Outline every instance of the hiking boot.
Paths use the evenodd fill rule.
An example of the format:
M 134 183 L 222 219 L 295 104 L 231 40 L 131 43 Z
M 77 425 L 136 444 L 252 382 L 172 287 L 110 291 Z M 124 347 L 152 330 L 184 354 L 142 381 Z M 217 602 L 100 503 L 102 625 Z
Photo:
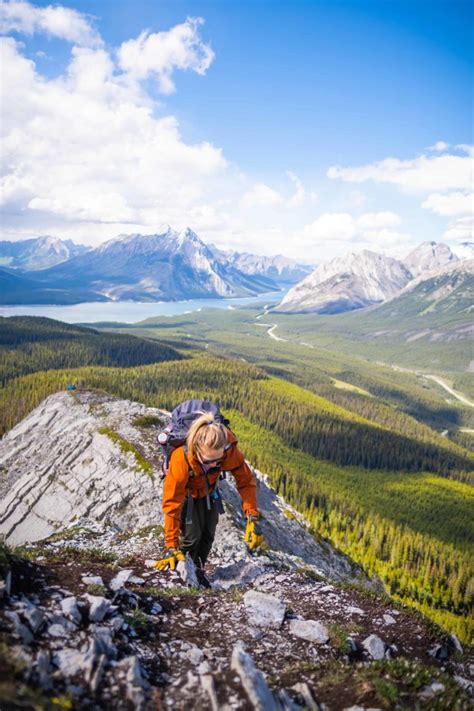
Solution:
M 197 579 L 200 585 L 205 588 L 211 588 L 211 585 L 204 572 L 201 568 L 196 567 L 195 571 Z

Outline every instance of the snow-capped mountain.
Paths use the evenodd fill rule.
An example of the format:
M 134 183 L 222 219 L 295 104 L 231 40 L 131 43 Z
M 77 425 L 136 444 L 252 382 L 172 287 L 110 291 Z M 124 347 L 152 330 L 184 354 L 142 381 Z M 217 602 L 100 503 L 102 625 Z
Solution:
M 402 261 L 414 277 L 424 273 L 429 272 L 442 267 L 450 263 L 457 261 L 458 257 L 454 254 L 448 246 L 442 243 L 437 243 L 433 241 L 427 241 L 422 243 L 411 252 Z
M 263 276 L 244 274 L 231 264 L 217 259 L 212 250 L 189 228 L 179 232 L 166 225 L 159 234 L 146 235 L 136 234 L 119 236 L 86 253 L 41 273 L 37 277 L 61 287 L 66 283 L 69 289 L 85 288 L 109 299 L 116 300 L 126 299 L 148 301 L 214 297 L 229 297 L 254 295 L 278 288 L 273 281 Z
M 290 290 L 278 307 L 277 311 L 300 312 L 333 313 L 347 311 L 382 302 L 398 293 L 412 278 L 410 271 L 398 260 L 367 250 L 357 253 L 350 253 L 342 257 L 338 257 L 327 263 L 321 265 L 306 278 Z
M 41 237 L 18 241 L 0 241 L 0 265 L 10 268 L 31 271 L 44 269 L 66 261 L 73 257 L 86 252 L 89 248 L 84 245 L 75 244 L 72 240 L 63 240 L 49 236 L 41 236 Z
M 255 255 L 251 253 L 221 250 L 212 245 L 212 249 L 219 259 L 227 262 L 231 264 L 242 272 L 249 275 L 258 275 L 267 277 L 282 285 L 296 284 L 314 270 L 314 265 L 302 264 L 292 259 L 282 255 L 270 256 Z

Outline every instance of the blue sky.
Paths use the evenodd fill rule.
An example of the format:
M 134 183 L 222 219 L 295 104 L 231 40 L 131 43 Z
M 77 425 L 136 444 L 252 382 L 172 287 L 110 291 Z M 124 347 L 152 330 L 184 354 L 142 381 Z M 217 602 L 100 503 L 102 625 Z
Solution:
M 462 1 L 417 0 L 247 1 L 183 2 L 176 0 L 87 2 L 82 0 L 59 5 L 69 10 L 60 18 L 48 11 L 48 2 L 2 4 L 7 66 L 22 79 L 23 89 L 9 94 L 5 138 L 9 165 L 4 216 L 7 238 L 18 239 L 45 232 L 94 244 L 124 232 L 152 232 L 165 222 L 180 228 L 190 224 L 207 242 L 269 254 L 276 251 L 317 261 L 354 249 L 368 248 L 401 254 L 427 238 L 455 245 L 472 237 L 469 166 L 472 137 L 472 3 Z M 203 22 L 190 23 L 186 18 L 202 18 Z

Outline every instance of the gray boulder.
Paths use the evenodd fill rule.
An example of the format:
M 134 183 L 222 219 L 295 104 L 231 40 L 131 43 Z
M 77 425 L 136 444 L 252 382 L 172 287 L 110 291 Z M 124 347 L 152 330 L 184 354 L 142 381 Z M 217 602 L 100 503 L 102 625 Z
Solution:
M 329 639 L 329 635 L 326 627 L 317 621 L 292 619 L 290 622 L 290 633 L 302 639 L 304 639 L 317 644 L 325 644 Z
M 86 593 L 86 598 L 90 604 L 89 615 L 90 621 L 94 622 L 98 622 L 102 621 L 110 608 L 111 602 L 104 597 L 100 596 L 94 596 Z
M 271 595 L 253 590 L 251 590 L 244 594 L 244 603 L 247 614 L 251 623 L 258 626 L 263 627 L 279 628 L 282 625 L 286 610 L 286 603 L 279 599 Z
M 278 707 L 261 671 L 257 669 L 250 655 L 246 653 L 241 642 L 238 642 L 234 647 L 231 660 L 231 667 L 239 676 L 251 704 L 255 711 L 278 711 Z
M 77 624 L 81 624 L 82 618 L 79 609 L 77 605 L 77 601 L 76 597 L 68 597 L 61 600 L 60 604 L 63 614 L 72 621 Z
M 385 644 L 376 634 L 372 634 L 363 641 L 362 645 L 369 654 L 374 660 L 379 660 L 384 658 L 385 652 Z

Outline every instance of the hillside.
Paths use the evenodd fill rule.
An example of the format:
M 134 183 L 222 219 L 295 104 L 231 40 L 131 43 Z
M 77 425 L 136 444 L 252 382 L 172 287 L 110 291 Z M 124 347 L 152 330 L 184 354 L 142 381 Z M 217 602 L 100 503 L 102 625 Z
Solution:
M 282 326 L 279 333 L 283 338 L 302 339 L 313 345 L 366 357 L 373 361 L 393 362 L 399 365 L 453 371 L 470 371 L 472 358 L 472 307 L 474 292 L 474 259 L 457 262 L 429 275 L 423 275 L 412 281 L 400 293 L 381 305 L 346 314 L 339 314 L 330 317 L 321 315 L 303 316 L 293 315 L 283 318 L 272 312 L 272 321 Z
M 365 420 L 304 390 L 267 377 L 263 371 L 237 361 L 197 357 L 185 361 L 123 369 L 94 368 L 31 374 L 11 381 L 4 389 L 0 403 L 4 428 L 10 428 L 51 393 L 73 381 L 80 387 L 99 388 L 123 398 L 138 400 L 150 406 L 169 409 L 181 400 L 191 397 L 205 397 L 217 401 L 227 409 L 247 455 L 257 468 L 265 472 L 275 490 L 304 515 L 314 533 L 330 541 L 361 565 L 371 575 L 376 572 L 394 597 L 417 608 L 463 638 L 470 634 L 466 608 L 469 604 L 472 567 L 472 486 L 448 479 L 446 475 L 468 481 L 472 476 L 472 455 L 438 435 L 427 441 L 418 440 L 415 432 L 403 436 Z M 353 447 L 345 437 L 354 431 L 366 438 L 366 446 Z M 383 457 L 386 450 L 392 455 L 391 469 L 380 469 L 382 462 L 377 462 L 377 447 Z M 416 563 L 407 558 L 407 551 L 417 550 Z M 11 401 L 17 403 L 15 409 L 5 407 Z M 420 472 L 421 461 L 429 469 Z M 337 433 L 337 448 L 331 430 Z M 372 464 L 366 460 L 367 453 L 373 458 Z
M 87 246 L 76 244 L 71 240 L 63 240 L 48 236 L 44 236 L 26 240 L 12 241 L 0 241 L 0 265 L 26 271 L 33 271 L 47 268 L 67 260 L 86 251 Z
M 0 457 L 6 475 L 0 525 L 10 544 L 23 544 L 22 549 L 0 549 L 1 594 L 3 598 L 0 691 L 2 708 L 36 707 L 144 709 L 171 708 L 292 709 L 321 708 L 338 711 L 363 703 L 363 707 L 469 709 L 473 650 L 382 594 L 375 579 L 371 581 L 325 541 L 316 538 L 301 515 L 269 487 L 269 477 L 256 471 L 267 549 L 251 557 L 243 543 L 243 515 L 231 480 L 222 483 L 226 512 L 221 518 L 210 563 L 211 590 L 198 589 L 189 561 L 173 573 L 158 573 L 147 568 L 147 560 L 156 557 L 163 544 L 159 502 L 162 485 L 155 443 L 156 429 L 165 421 L 164 411 L 84 388 L 74 393 L 59 392 L 45 399 L 0 442 Z M 245 451 L 253 462 L 245 418 L 235 421 Z
M 3 385 L 11 378 L 38 370 L 57 369 L 91 364 L 113 366 L 131 366 L 170 360 L 179 360 L 183 357 L 171 346 L 157 342 L 122 334 L 116 335 L 99 333 L 92 329 L 63 323 L 51 319 L 23 316 L 19 317 L 0 318 L 0 381 Z

